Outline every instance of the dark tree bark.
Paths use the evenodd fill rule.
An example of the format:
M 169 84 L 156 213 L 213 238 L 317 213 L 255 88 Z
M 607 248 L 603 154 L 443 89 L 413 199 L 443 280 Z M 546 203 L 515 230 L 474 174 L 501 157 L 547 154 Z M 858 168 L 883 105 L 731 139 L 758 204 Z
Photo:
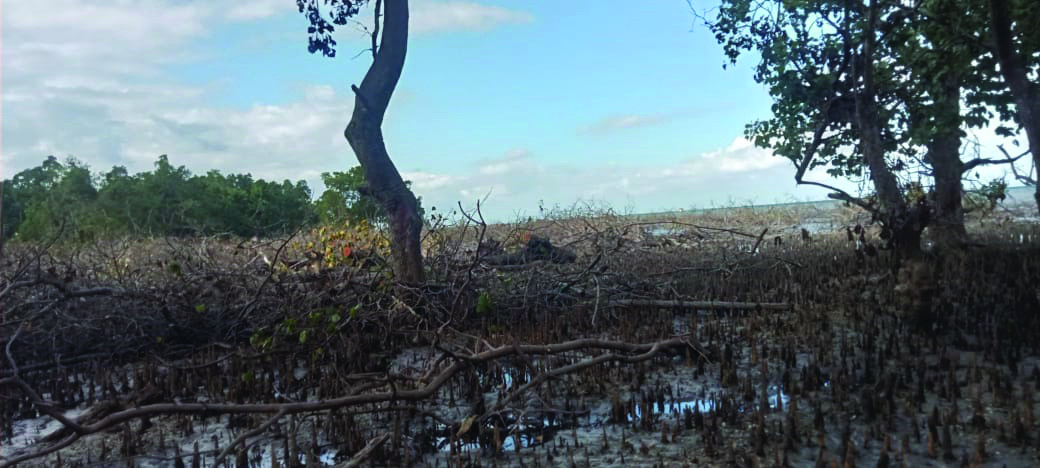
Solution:
M 374 197 L 386 211 L 391 234 L 392 264 L 397 281 L 408 284 L 418 284 L 424 282 L 423 260 L 420 245 L 421 224 L 416 197 L 408 188 L 388 155 L 380 126 L 402 71 L 406 55 L 408 34 L 408 0 L 385 0 L 382 27 L 382 35 L 378 49 L 373 51 L 374 59 L 360 86 L 353 87 L 356 97 L 352 118 L 344 133 L 364 171 L 367 184 L 366 193 Z M 377 25 L 380 2 L 376 1 Z
M 995 53 L 1000 65 L 1000 70 L 1010 90 L 1015 103 L 1019 122 L 1025 131 L 1035 167 L 1040 168 L 1040 91 L 1037 86 L 1029 81 L 1027 71 L 1014 44 L 1011 15 L 1008 0 L 990 0 L 991 24 L 995 42 Z M 1040 210 L 1040 184 L 1037 184 L 1034 197 Z M 1037 25 L 1025 25 L 1025 27 L 1034 27 Z
M 933 206 L 935 215 L 929 228 L 935 235 L 934 240 L 941 246 L 955 247 L 963 245 L 967 238 L 964 222 L 964 214 L 962 202 L 962 184 L 963 164 L 960 158 L 961 135 L 960 130 L 960 76 L 952 71 L 943 78 L 935 95 L 935 106 L 937 123 L 940 129 L 927 146 L 928 158 L 931 162 L 935 184 Z
M 885 159 L 874 79 L 874 54 L 875 40 L 874 33 L 877 29 L 877 0 L 871 0 L 868 13 L 868 21 L 862 54 L 854 73 L 862 79 L 861 89 L 856 95 L 856 118 L 860 135 L 860 149 L 870 173 L 870 177 L 875 188 L 880 206 L 878 215 L 894 247 L 901 257 L 916 257 L 920 252 L 920 238 L 927 219 L 927 209 L 917 206 L 912 209 L 908 206 L 894 174 Z

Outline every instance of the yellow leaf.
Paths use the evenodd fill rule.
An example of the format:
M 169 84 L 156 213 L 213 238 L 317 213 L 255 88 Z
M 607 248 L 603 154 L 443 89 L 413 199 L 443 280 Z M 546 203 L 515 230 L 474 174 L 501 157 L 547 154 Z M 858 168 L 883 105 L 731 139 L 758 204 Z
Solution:
M 461 436 L 469 431 L 473 423 L 478 417 L 474 415 L 469 416 L 463 421 L 459 430 L 457 433 L 457 436 Z

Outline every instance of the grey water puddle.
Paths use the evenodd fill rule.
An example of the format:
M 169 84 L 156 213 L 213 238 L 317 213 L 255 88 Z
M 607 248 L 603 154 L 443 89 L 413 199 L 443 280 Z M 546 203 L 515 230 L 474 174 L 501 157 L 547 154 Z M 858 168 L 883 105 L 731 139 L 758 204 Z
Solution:
M 652 416 L 668 416 L 683 415 L 687 412 L 696 412 L 704 414 L 712 412 L 716 412 L 720 410 L 720 401 L 712 399 L 693 399 L 691 400 L 681 401 L 665 404 L 665 411 L 655 411 Z M 774 410 L 788 406 L 791 398 L 777 386 L 771 386 L 768 391 L 767 400 L 769 408 Z M 634 414 L 629 414 L 628 419 L 630 422 L 634 422 L 642 418 L 642 410 L 639 405 L 636 405 Z M 753 407 L 750 407 L 743 404 L 737 404 L 737 410 L 741 412 L 753 411 Z M 655 409 L 660 410 L 660 405 L 654 404 Z

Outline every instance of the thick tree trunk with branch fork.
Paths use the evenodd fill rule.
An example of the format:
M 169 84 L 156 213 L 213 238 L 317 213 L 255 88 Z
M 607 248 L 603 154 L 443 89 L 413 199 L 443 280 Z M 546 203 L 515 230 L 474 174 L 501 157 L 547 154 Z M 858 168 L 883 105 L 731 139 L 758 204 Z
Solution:
M 920 237 L 925 224 L 921 218 L 927 210 L 909 209 L 894 173 L 885 161 L 874 78 L 874 63 L 875 33 L 879 21 L 877 0 L 871 0 L 868 10 L 867 24 L 864 43 L 860 59 L 853 62 L 853 76 L 862 80 L 862 84 L 856 95 L 856 117 L 859 127 L 861 152 L 868 167 L 878 198 L 881 218 L 892 238 L 893 243 L 900 252 L 908 256 L 916 256 L 920 250 Z
M 844 58 L 836 73 L 837 77 L 830 95 L 819 108 L 819 120 L 811 138 L 796 166 L 795 180 L 798 184 L 818 186 L 832 191 L 830 198 L 854 204 L 870 212 L 883 223 L 897 251 L 906 256 L 916 256 L 920 250 L 920 237 L 926 221 L 927 207 L 912 207 L 907 205 L 895 174 L 886 161 L 882 140 L 882 131 L 874 82 L 874 50 L 876 41 L 874 37 L 878 22 L 876 1 L 872 1 L 867 11 L 868 16 L 862 50 L 857 54 L 853 49 L 850 20 L 855 12 L 846 10 L 846 20 L 840 31 L 844 39 Z M 835 115 L 841 114 L 830 109 L 840 101 L 839 88 L 844 88 L 853 96 L 854 104 L 853 118 L 858 129 L 859 149 L 877 195 L 877 203 L 872 203 L 831 185 L 803 179 L 824 140 L 824 135 L 830 127 L 843 124 Z

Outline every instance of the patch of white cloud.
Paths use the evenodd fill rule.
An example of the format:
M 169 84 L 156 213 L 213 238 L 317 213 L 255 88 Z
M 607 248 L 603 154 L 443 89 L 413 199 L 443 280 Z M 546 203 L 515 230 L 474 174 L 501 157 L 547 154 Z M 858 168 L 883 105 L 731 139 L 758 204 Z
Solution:
M 510 24 L 526 24 L 534 21 L 534 16 L 527 12 L 467 1 L 445 0 L 415 0 L 410 8 L 410 30 L 417 34 L 464 30 L 475 31 L 485 31 L 501 25 Z
M 263 0 L 233 1 L 225 2 L 225 17 L 230 20 L 235 21 L 251 21 L 270 17 L 285 13 L 298 11 L 294 2 L 282 0 Z
M 660 113 L 662 114 L 636 114 L 614 115 L 605 117 L 582 129 L 582 133 L 595 134 L 605 134 L 630 129 L 649 126 L 667 122 L 674 119 L 675 115 Z
M 454 183 L 460 178 L 450 175 L 418 171 L 402 173 L 402 178 L 411 181 L 413 190 L 421 192 L 436 190 Z
M 699 156 L 700 160 L 695 160 L 690 163 L 694 166 L 710 165 L 722 172 L 745 172 L 765 169 L 786 164 L 788 160 L 778 157 L 774 157 L 767 150 L 756 147 L 749 141 L 742 137 L 738 137 L 724 149 Z
M 536 167 L 528 150 L 518 149 L 509 152 L 502 157 L 485 160 L 478 165 L 477 170 L 480 174 L 489 175 L 497 175 L 519 170 L 522 171 Z

